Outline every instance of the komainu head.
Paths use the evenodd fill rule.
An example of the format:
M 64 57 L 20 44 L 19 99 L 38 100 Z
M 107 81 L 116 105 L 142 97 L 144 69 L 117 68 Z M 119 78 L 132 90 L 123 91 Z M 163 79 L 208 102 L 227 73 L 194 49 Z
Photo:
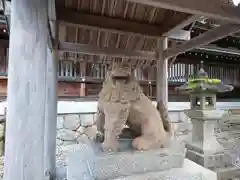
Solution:
M 138 99 L 138 98 L 142 92 L 142 91 L 141 87 L 140 87 L 132 74 L 131 68 L 128 64 L 118 63 L 114 63 L 109 69 L 106 75 L 104 83 L 101 91 L 99 95 L 100 100 L 111 101 L 129 101 Z
M 118 63 L 114 63 L 110 68 L 108 72 L 107 71 L 106 80 L 110 80 L 110 78 L 113 82 L 120 81 L 126 81 L 124 82 L 130 81 L 130 80 L 132 77 L 131 73 L 132 74 L 130 66 L 128 64 Z

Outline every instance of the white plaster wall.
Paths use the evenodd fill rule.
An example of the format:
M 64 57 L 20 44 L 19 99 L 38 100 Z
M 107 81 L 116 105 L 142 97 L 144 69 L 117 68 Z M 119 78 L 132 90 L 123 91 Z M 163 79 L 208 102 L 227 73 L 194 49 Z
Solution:
M 97 101 L 76 102 L 64 101 L 59 101 L 58 104 L 58 113 L 95 113 L 97 110 Z M 189 109 L 190 107 L 190 103 L 188 102 L 169 102 L 169 111 L 181 111 L 185 109 Z M 217 102 L 217 109 L 229 109 L 240 108 L 240 102 Z M 1 102 L 0 105 L 0 115 L 3 115 L 4 113 L 4 107 L 8 106 L 6 102 Z M 153 102 L 154 105 L 156 105 L 156 102 Z

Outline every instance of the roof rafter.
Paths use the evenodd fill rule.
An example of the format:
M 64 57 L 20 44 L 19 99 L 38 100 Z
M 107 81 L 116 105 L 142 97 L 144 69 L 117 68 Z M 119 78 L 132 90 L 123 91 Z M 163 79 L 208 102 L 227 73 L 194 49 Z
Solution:
M 94 55 L 107 56 L 121 58 L 143 59 L 146 60 L 156 60 L 157 58 L 157 53 L 155 52 L 141 51 L 137 51 L 127 50 L 116 48 L 105 48 L 94 46 L 86 45 L 82 44 L 78 44 L 65 42 L 59 42 L 59 51 L 67 52 L 71 52 L 83 54 Z
M 182 12 L 199 15 L 204 16 L 211 18 L 224 20 L 235 23 L 240 23 L 240 14 L 239 7 L 233 7 L 235 6 L 229 4 L 222 1 L 216 0 L 211 0 L 211 2 L 208 0 L 204 0 L 198 1 L 200 0 L 175 0 L 177 1 L 169 0 L 126 0 L 128 1 L 141 4 L 149 5 L 155 7 L 172 10 L 175 11 Z
M 65 8 L 57 7 L 57 20 L 58 20 L 60 24 L 64 24 L 69 26 L 82 27 L 86 27 L 95 29 L 99 30 L 101 29 L 107 31 L 113 31 L 117 32 L 124 33 L 138 34 L 146 36 L 160 36 L 172 30 L 172 28 L 178 27 L 178 24 L 181 24 L 181 28 L 185 24 L 191 24 L 190 20 L 192 17 L 191 15 L 185 14 L 180 18 L 177 18 L 177 20 L 169 22 L 166 26 L 160 26 L 140 23 L 135 21 L 126 20 L 118 18 L 114 18 L 110 17 L 94 15 L 81 12 L 77 12 L 70 9 Z
M 197 15 L 194 15 L 190 16 L 186 19 L 180 23 L 178 24 L 174 27 L 168 31 L 163 34 L 163 36 L 170 36 L 172 34 L 177 32 L 181 30 L 188 25 L 195 22 L 201 18 L 201 16 Z
M 180 54 L 193 49 L 206 45 L 212 42 L 237 32 L 240 31 L 240 25 L 232 24 L 225 24 L 221 26 L 210 30 L 182 44 L 178 45 L 175 46 L 175 47 L 165 50 L 164 55 L 166 57 L 172 57 Z

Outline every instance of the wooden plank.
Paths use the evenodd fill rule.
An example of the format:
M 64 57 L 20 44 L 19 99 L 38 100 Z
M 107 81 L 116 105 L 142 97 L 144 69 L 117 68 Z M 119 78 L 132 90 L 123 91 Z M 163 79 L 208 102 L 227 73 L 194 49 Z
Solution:
M 12 7 L 11 26 L 9 59 L 8 80 L 8 108 L 6 128 L 6 142 L 4 169 L 4 180 L 44 180 L 44 131 L 46 92 L 46 72 L 47 28 L 47 0 L 12 0 Z
M 86 45 L 82 44 L 78 44 L 65 42 L 59 42 L 59 51 L 72 52 L 83 54 L 96 55 L 111 56 L 109 57 L 127 58 L 140 59 L 149 60 L 156 60 L 157 58 L 157 53 L 155 52 L 141 51 L 137 51 L 127 50 L 116 48 L 103 48 L 95 46 Z
M 55 40 L 54 42 L 54 37 L 56 37 L 56 25 L 55 27 L 56 21 L 56 15 L 55 4 L 55 0 L 48 0 L 48 26 L 49 30 L 48 32 L 49 40 L 51 44 L 50 45 L 51 51 L 53 51 L 55 44 L 54 46 Z
M 240 14 L 239 7 L 235 7 L 229 3 L 225 3 L 224 1 L 214 0 L 208 1 L 210 0 L 200 0 L 202 1 L 196 0 L 180 0 L 176 1 L 172 0 L 128 0 L 126 1 L 148 5 L 159 8 L 167 9 L 175 11 L 204 16 L 215 19 L 218 19 L 235 23 L 240 23 Z
M 48 23 L 48 29 L 49 35 L 47 36 L 51 37 L 51 43 L 48 48 L 47 55 L 47 78 L 46 97 L 45 122 L 45 126 L 44 153 L 44 170 L 45 176 L 50 178 L 51 179 L 56 179 L 56 143 L 57 115 L 57 70 L 58 56 L 57 45 L 58 44 L 54 43 L 53 38 L 58 39 L 58 25 L 56 25 L 55 4 L 55 0 L 48 0 L 48 14 L 49 18 Z
M 162 34 L 162 36 L 170 36 L 175 33 L 181 30 L 188 25 L 200 19 L 202 17 L 198 15 L 193 15 L 191 16 L 190 16 L 186 19 L 180 23 L 178 24 L 174 27 L 168 31 Z
M 86 27 L 99 30 L 110 31 L 122 33 L 138 34 L 146 36 L 161 36 L 162 34 L 167 32 L 173 28 L 180 23 L 181 24 L 183 24 L 186 20 L 190 23 L 189 18 L 190 20 L 191 15 L 185 14 L 170 21 L 170 22 L 166 23 L 166 26 L 159 26 L 147 24 L 139 23 L 139 22 L 122 19 L 96 15 L 82 12 L 77 12 L 73 10 L 65 8 L 59 7 L 57 7 L 57 19 L 59 23 L 64 25 L 78 27 Z
M 56 140 L 57 118 L 57 63 L 56 56 L 54 56 L 55 51 L 52 53 L 48 48 L 47 59 L 48 59 L 47 64 L 47 81 L 46 96 L 45 123 L 45 137 L 44 142 L 45 140 L 44 151 L 44 169 L 45 175 L 46 175 L 52 178 L 50 179 L 55 179 L 56 173 Z
M 52 51 L 54 47 L 54 39 L 52 33 L 50 22 L 49 20 L 48 22 L 48 35 L 47 33 L 48 37 L 48 46 L 50 49 Z
M 240 25 L 232 24 L 225 24 L 221 26 L 210 30 L 192 39 L 174 47 L 166 50 L 164 54 L 165 57 L 172 57 L 180 54 L 194 49 L 200 46 L 203 46 L 217 40 L 225 37 L 228 35 L 238 32 L 240 29 Z

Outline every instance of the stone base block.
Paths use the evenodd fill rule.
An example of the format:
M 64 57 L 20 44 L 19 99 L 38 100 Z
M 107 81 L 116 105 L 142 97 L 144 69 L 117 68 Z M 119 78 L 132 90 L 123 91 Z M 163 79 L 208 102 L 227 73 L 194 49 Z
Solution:
M 186 146 L 187 150 L 186 157 L 187 158 L 206 168 L 213 170 L 216 168 L 224 168 L 231 167 L 233 163 L 232 158 L 229 153 L 223 152 L 209 153 L 205 153 L 202 149 L 198 149 L 198 148 L 188 144 Z
M 239 177 L 240 173 L 239 172 L 240 169 L 237 167 L 231 166 L 233 167 L 223 168 L 215 169 L 215 171 L 217 174 L 217 180 L 235 180 L 236 177 Z
M 124 177 L 121 177 L 113 180 L 204 180 L 202 174 L 198 173 L 194 174 L 191 174 L 186 172 L 181 168 L 178 168 L 174 169 L 162 172 L 156 172 L 141 174 Z
M 191 160 L 200 165 L 211 170 L 215 173 L 216 173 L 217 179 L 218 180 L 235 180 L 235 178 L 240 176 L 240 168 L 235 166 L 231 163 L 231 159 L 230 155 L 224 153 L 220 153 L 211 155 L 205 155 L 195 151 L 191 150 L 187 150 L 187 152 L 186 157 Z
M 128 153 L 130 152 L 123 153 L 103 155 L 98 157 L 93 164 L 92 169 L 93 172 L 98 179 L 107 179 L 116 177 L 125 176 L 141 173 L 161 171 L 168 169 L 181 167 L 183 163 L 184 156 L 177 154 L 171 153 L 169 149 L 165 149 L 165 151 L 157 150 L 153 151 L 141 152 L 136 152 Z
M 124 176 L 130 176 L 136 174 L 141 174 L 151 172 L 158 172 L 171 169 L 172 168 L 181 168 L 183 165 L 185 155 L 184 150 L 184 146 L 176 146 L 176 143 L 166 148 L 142 152 L 138 151 L 127 151 L 115 153 L 107 153 L 101 152 L 98 148 L 100 147 L 95 144 L 92 146 L 86 145 L 82 150 L 72 153 L 68 159 L 67 180 L 86 180 L 95 179 L 99 180 L 112 179 Z M 126 141 L 124 147 L 127 149 Z

